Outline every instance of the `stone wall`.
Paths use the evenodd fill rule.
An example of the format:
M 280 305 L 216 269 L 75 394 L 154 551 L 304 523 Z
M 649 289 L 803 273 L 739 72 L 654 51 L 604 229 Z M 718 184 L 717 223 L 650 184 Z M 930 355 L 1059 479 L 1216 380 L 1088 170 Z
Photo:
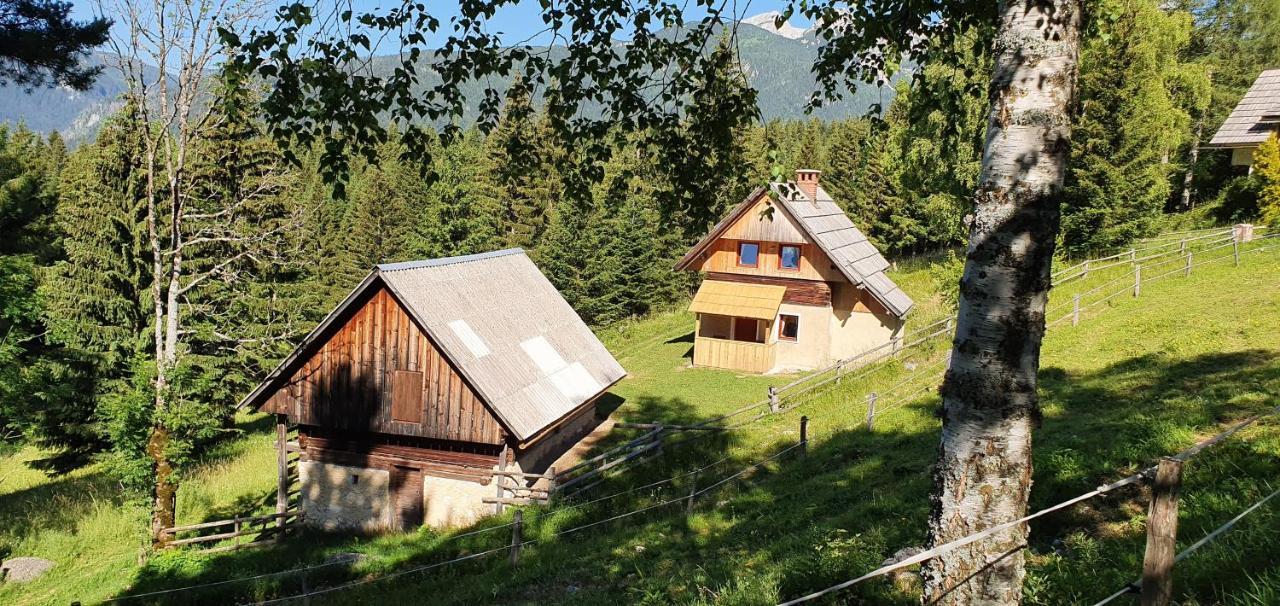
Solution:
M 299 466 L 301 483 L 302 507 L 306 524 L 329 530 L 353 530 L 367 532 L 383 531 L 389 527 L 391 513 L 389 493 L 390 473 L 385 470 L 355 467 L 309 461 L 302 461 Z

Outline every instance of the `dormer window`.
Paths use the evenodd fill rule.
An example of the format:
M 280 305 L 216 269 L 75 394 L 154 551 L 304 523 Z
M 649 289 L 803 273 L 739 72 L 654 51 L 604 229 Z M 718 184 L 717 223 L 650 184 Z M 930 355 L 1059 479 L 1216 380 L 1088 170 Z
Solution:
M 779 268 L 785 270 L 799 270 L 800 266 L 801 251 L 801 247 L 797 245 L 781 245 L 779 255 Z
M 757 267 L 759 258 L 759 243 L 753 242 L 740 242 L 738 246 L 737 265 L 741 267 Z

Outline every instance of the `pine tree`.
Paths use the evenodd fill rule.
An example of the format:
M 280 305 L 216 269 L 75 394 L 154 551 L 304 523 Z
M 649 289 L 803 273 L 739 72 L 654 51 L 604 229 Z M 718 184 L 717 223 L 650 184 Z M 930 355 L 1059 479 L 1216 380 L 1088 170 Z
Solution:
M 517 78 L 508 90 L 502 115 L 494 131 L 489 134 L 485 145 L 492 178 L 496 185 L 501 207 L 500 226 L 504 246 L 531 248 L 535 246 L 546 228 L 547 214 L 551 203 L 544 186 L 549 169 L 544 152 L 549 148 L 548 139 L 553 134 L 544 122 L 539 122 L 533 107 L 530 88 L 524 78 Z
M 302 336 L 319 314 L 315 307 L 325 298 L 312 287 L 315 277 L 297 253 L 306 234 L 302 217 L 305 203 L 289 195 L 296 185 L 293 173 L 285 169 L 285 160 L 252 112 L 258 97 L 249 87 L 222 80 L 215 91 L 219 101 L 209 119 L 213 126 L 195 148 L 190 173 L 190 228 L 199 233 L 235 233 L 239 239 L 258 241 L 253 254 L 235 258 L 234 244 L 221 242 L 193 246 L 189 254 L 192 270 L 206 271 L 230 258 L 236 259 L 193 295 L 189 312 L 189 355 L 184 357 L 182 394 L 189 408 L 202 411 L 206 417 L 229 422 L 233 404 L 288 351 L 292 341 Z
M 107 121 L 94 143 L 80 148 L 68 158 L 60 182 L 55 221 L 62 239 L 63 257 L 48 270 L 39 287 L 50 341 L 92 360 L 94 382 L 92 390 L 94 417 L 101 425 L 101 438 L 110 446 L 112 466 L 124 483 L 144 487 L 150 478 L 146 458 L 139 455 L 146 440 L 146 432 L 137 427 L 149 417 L 149 388 L 135 377 L 146 374 L 144 354 L 152 339 L 145 302 L 150 284 L 147 253 L 144 245 L 145 215 L 139 134 L 142 128 L 133 105 L 128 105 L 118 114 Z
M 1175 96 L 1178 90 L 1205 90 L 1209 87 L 1202 67 L 1188 65 L 1181 59 L 1190 40 L 1191 18 L 1186 12 L 1166 12 L 1152 0 L 1114 0 L 1101 5 L 1097 10 L 1113 18 L 1100 20 L 1101 33 L 1086 41 L 1081 60 L 1081 105 L 1074 132 L 1075 147 L 1066 186 L 1062 225 L 1063 246 L 1075 251 L 1125 244 L 1149 231 L 1173 195 L 1171 181 L 1175 168 L 1169 158 L 1190 138 L 1191 118 Z

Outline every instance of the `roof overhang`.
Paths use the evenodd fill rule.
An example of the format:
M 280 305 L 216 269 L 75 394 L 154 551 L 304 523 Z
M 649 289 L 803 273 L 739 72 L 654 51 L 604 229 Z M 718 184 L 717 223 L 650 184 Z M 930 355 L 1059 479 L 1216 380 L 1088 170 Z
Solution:
M 786 291 L 786 286 L 741 283 L 707 280 L 702 283 L 689 308 L 690 312 L 750 318 L 771 321 L 775 318 Z

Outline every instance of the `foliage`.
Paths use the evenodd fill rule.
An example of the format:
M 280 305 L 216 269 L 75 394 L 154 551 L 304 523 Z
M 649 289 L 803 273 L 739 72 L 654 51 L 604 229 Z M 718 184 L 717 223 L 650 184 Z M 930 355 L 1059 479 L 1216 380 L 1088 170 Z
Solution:
M 89 88 L 102 69 L 100 66 L 83 66 L 81 62 L 89 50 L 106 42 L 112 22 L 104 17 L 97 17 L 88 21 L 71 20 L 72 3 L 58 0 L 0 0 L 0 87 L 12 83 L 25 87 L 52 86 L 60 85 L 83 91 Z
M 1273 134 L 1254 152 L 1254 170 L 1262 182 L 1259 198 L 1260 217 L 1263 222 L 1280 228 L 1280 136 Z
M 867 572 L 901 547 L 919 544 L 928 510 L 926 472 L 937 440 L 936 397 L 930 395 L 878 414 L 875 433 L 864 431 L 866 392 L 885 390 L 914 372 L 898 363 L 865 378 L 846 377 L 840 390 L 801 405 L 796 411 L 750 423 L 731 440 L 708 438 L 667 448 L 663 457 L 620 474 L 591 493 L 603 497 L 731 457 L 729 461 L 698 476 L 699 489 L 795 441 L 798 414 L 809 415 L 811 445 L 805 458 L 786 456 L 695 501 L 693 516 L 681 516 L 683 502 L 557 538 L 552 532 L 686 494 L 691 484 L 643 490 L 586 513 L 524 514 L 527 545 L 515 570 L 499 555 L 406 577 L 403 583 L 374 582 L 326 596 L 337 603 L 404 602 L 429 593 L 442 605 L 505 602 L 596 604 L 649 595 L 666 604 L 774 603 Z M 1274 252 L 1246 253 L 1237 269 L 1227 260 L 1197 268 L 1190 278 L 1175 277 L 1145 285 L 1142 298 L 1120 297 L 1075 329 L 1055 328 L 1047 335 L 1043 365 L 1044 425 L 1038 436 L 1031 507 L 1038 509 L 1116 479 L 1268 406 L 1276 395 L 1280 334 L 1267 329 L 1280 319 L 1267 294 L 1280 265 Z M 371 557 L 357 567 L 313 571 L 310 588 L 432 563 L 510 544 L 509 528 L 443 543 L 445 533 L 432 530 L 375 537 L 302 534 L 278 546 L 219 553 L 184 548 L 139 561 L 136 546 L 145 539 L 145 513 L 120 501 L 112 484 L 95 466 L 56 480 L 25 468 L 35 452 L 29 449 L 0 463 L 0 518 L 21 522 L 0 527 L 0 541 L 25 554 L 54 558 L 61 565 L 33 584 L 0 586 L 0 603 L 63 604 L 249 576 L 315 564 L 339 553 L 358 552 Z M 693 423 L 755 401 L 778 379 L 686 368 L 692 317 L 683 311 L 659 313 L 600 332 L 603 340 L 631 374 L 614 389 L 623 402 L 616 419 L 638 422 Z M 1037 522 L 1028 579 L 1027 604 L 1093 603 L 1132 580 L 1141 563 L 1145 493 L 1133 489 Z M 1270 491 L 1280 451 L 1275 425 L 1262 424 L 1195 458 L 1186 469 L 1182 523 L 1187 541 L 1194 541 Z M 274 439 L 269 420 L 240 417 L 241 435 L 208 453 L 180 492 L 181 524 L 225 518 L 274 493 Z M 1273 507 L 1262 508 L 1216 542 L 1221 545 L 1178 564 L 1178 601 L 1206 603 L 1266 595 L 1277 574 Z M 302 592 L 299 578 L 228 583 L 171 602 L 232 603 Z M 891 275 L 915 299 L 932 318 L 931 262 L 920 261 Z M 883 582 L 839 596 L 849 602 L 917 605 L 918 599 Z M 460 531 L 494 528 L 511 520 L 502 515 Z M 1111 279 L 1101 273 L 1076 287 L 1083 291 Z M 1070 301 L 1071 290 L 1053 294 L 1055 304 Z M 609 441 L 634 437 L 617 428 Z
M 1097 6 L 1096 35 L 1089 38 L 1082 51 L 1080 84 L 1082 100 L 1073 135 L 1074 152 L 1066 184 L 1062 233 L 1064 247 L 1071 253 L 1121 245 L 1150 232 L 1172 195 L 1173 156 L 1190 138 L 1191 113 L 1203 112 L 1209 101 L 1209 84 L 1205 66 L 1185 61 L 1193 25 L 1190 13 L 1168 12 L 1150 0 L 1113 0 Z

